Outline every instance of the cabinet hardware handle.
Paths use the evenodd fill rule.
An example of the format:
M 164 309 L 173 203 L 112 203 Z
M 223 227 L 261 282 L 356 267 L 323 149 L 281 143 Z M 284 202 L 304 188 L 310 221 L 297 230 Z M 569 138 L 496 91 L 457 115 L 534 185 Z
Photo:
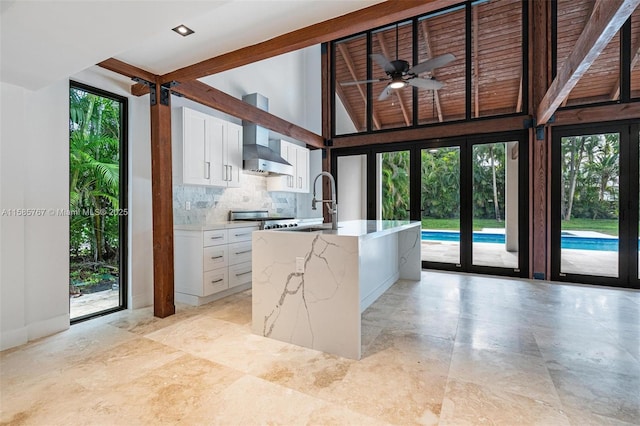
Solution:
M 223 281 L 223 278 L 222 278 L 215 280 L 211 281 L 212 284 L 216 284 L 215 283 Z
M 235 234 L 236 237 L 248 235 L 252 234 L 250 233 L 243 233 L 239 234 Z
M 299 188 L 302 188 L 302 177 L 297 178 L 299 179 Z
M 205 162 L 206 167 L 205 168 L 206 175 L 205 179 L 210 179 L 210 162 Z
M 237 277 L 243 275 L 248 274 L 252 272 L 251 270 L 248 271 L 240 273 L 237 273 L 235 274 Z
M 231 165 L 227 166 L 229 167 L 229 176 L 228 180 L 231 181 L 233 180 L 233 166 Z
M 219 239 L 224 238 L 223 236 L 212 236 L 211 239 Z
M 225 257 L 222 255 L 218 255 L 220 256 L 214 256 L 210 258 L 212 259 L 217 259 Z
M 242 254 L 249 253 L 253 250 L 246 250 L 244 251 L 236 252 L 235 254 L 237 255 Z

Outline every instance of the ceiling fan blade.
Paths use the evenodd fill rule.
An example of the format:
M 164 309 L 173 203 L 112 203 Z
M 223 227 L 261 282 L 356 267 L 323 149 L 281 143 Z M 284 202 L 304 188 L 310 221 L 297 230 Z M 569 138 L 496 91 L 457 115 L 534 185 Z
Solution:
M 414 78 L 406 80 L 409 85 L 423 89 L 436 90 L 443 88 L 444 84 L 434 79 Z
M 454 55 L 448 53 L 435 57 L 431 58 L 409 69 L 407 73 L 417 75 L 421 73 L 433 70 L 433 69 L 441 67 L 451 62 L 456 59 Z
M 342 86 L 349 86 L 361 84 L 372 83 L 383 81 L 387 80 L 385 79 L 373 79 L 369 80 L 364 80 L 358 81 L 344 82 L 338 83 Z
M 372 60 L 373 60 L 382 68 L 383 68 L 386 73 L 392 73 L 396 71 L 394 66 L 393 65 L 387 58 L 380 54 L 371 54 L 370 56 Z
M 390 95 L 393 90 L 390 86 L 387 86 L 380 94 L 378 98 L 379 101 L 383 101 L 387 99 Z

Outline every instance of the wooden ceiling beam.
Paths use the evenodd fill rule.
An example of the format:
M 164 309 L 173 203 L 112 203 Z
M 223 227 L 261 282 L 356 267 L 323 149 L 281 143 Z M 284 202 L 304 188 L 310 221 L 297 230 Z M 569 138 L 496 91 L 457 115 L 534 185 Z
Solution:
M 514 116 L 512 117 L 503 117 L 492 119 L 467 121 L 469 122 L 440 124 L 429 126 L 366 134 L 343 136 L 337 136 L 332 139 L 333 143 L 333 148 L 340 148 L 389 143 L 404 142 L 472 135 L 488 133 L 492 133 L 499 129 L 503 131 L 523 130 L 523 120 L 522 116 Z
M 217 56 L 186 67 L 181 68 L 162 76 L 162 82 L 193 80 L 235 68 L 279 55 L 344 37 L 371 29 L 458 4 L 461 0 L 407 0 L 405 1 L 387 1 L 322 22 L 278 36 L 266 41 Z
M 339 52 L 343 58 L 351 76 L 354 81 L 358 81 L 359 79 L 356 72 L 354 64 L 347 47 L 344 43 L 341 43 L 336 45 Z M 367 96 L 362 87 L 359 83 L 356 87 L 364 104 L 366 112 Z M 372 114 L 372 120 L 375 127 L 378 131 L 381 127 L 380 122 L 375 111 Z
M 640 3 L 640 0 L 597 0 L 589 20 L 571 52 L 537 108 L 536 125 L 545 125 L 561 104 L 568 96 L 577 83 Z
M 323 137 L 251 105 L 199 81 L 186 81 L 172 88 L 172 92 L 177 92 L 185 97 L 194 101 L 243 120 L 249 121 L 276 132 L 303 142 L 315 148 L 325 148 Z
M 366 130 L 364 126 L 360 123 L 359 118 L 349 102 L 347 97 L 344 92 L 342 86 L 336 84 L 336 95 L 342 103 L 349 117 L 353 123 L 357 131 L 361 131 Z
M 152 73 L 119 60 L 114 58 L 110 58 L 97 64 L 98 66 L 128 77 L 131 78 L 138 77 L 151 82 L 155 82 L 158 76 Z
M 398 99 L 398 103 L 404 118 L 406 126 L 411 126 L 411 119 L 408 114 L 407 109 L 402 98 L 399 90 L 393 90 L 394 93 Z M 393 56 L 390 56 L 387 48 L 383 33 L 381 31 L 376 33 L 376 37 L 378 40 L 383 55 L 387 58 L 391 58 Z
M 422 20 L 420 23 L 420 29 L 421 29 L 425 44 L 425 49 L 427 57 L 430 58 L 434 57 L 433 51 L 431 47 L 431 42 L 426 20 Z M 433 90 L 434 99 L 438 117 L 439 123 L 444 121 L 443 117 L 441 104 L 439 96 L 439 92 L 437 90 Z M 430 73 L 436 79 L 435 70 Z

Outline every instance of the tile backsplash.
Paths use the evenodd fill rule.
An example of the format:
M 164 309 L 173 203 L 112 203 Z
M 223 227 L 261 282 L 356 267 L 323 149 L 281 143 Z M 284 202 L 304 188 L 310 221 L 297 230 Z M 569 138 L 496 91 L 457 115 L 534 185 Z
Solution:
M 245 174 L 241 175 L 241 188 L 223 188 L 187 185 L 173 185 L 173 202 L 174 224 L 202 224 L 227 221 L 229 210 L 244 210 L 265 209 L 274 215 L 289 216 L 296 217 L 296 194 L 283 192 L 267 192 L 266 177 Z M 190 210 L 186 209 L 186 202 L 190 202 Z

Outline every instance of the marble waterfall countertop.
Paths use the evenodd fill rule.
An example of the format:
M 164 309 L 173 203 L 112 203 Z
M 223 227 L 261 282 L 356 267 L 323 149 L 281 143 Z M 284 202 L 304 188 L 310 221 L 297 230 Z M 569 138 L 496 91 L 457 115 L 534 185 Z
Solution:
M 313 226 L 311 232 L 316 232 L 328 235 L 347 236 L 365 238 L 374 238 L 401 231 L 419 225 L 420 221 L 396 220 L 352 220 L 348 221 L 342 221 L 338 223 L 338 230 L 333 230 L 330 223 L 324 223 L 321 230 L 318 226 Z M 306 228 L 303 227 L 299 229 L 293 228 L 288 228 L 284 231 L 295 232 L 310 232 L 305 230 Z
M 252 255 L 252 331 L 256 334 L 358 360 L 361 355 L 361 313 L 399 279 L 419 280 L 421 271 L 420 249 L 420 221 L 371 221 L 357 220 L 339 222 L 337 231 L 330 229 L 330 223 L 320 227 L 280 230 L 253 231 Z

